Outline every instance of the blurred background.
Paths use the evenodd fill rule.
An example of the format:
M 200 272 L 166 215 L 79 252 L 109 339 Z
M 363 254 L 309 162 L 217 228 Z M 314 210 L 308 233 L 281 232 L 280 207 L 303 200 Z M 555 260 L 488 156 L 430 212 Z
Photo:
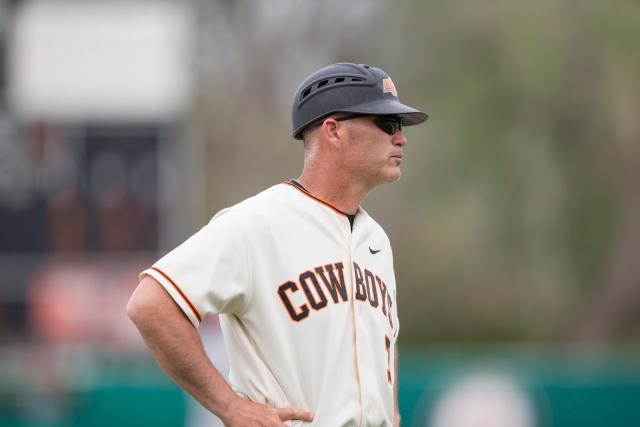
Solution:
M 211 426 L 218 425 L 161 373 L 125 314 L 125 303 L 136 285 L 138 272 L 201 227 L 215 212 L 283 180 L 300 175 L 303 147 L 290 137 L 290 100 L 299 82 L 316 68 L 338 61 L 366 63 L 383 68 L 393 77 L 402 101 L 432 114 L 426 125 L 408 129 L 402 181 L 373 191 L 364 205 L 386 229 L 394 246 L 401 325 L 400 404 L 404 426 L 463 427 L 640 426 L 640 119 L 640 3 L 631 0 L 449 1 L 398 0 L 246 1 L 219 0 L 157 1 L 0 0 L 0 423 L 3 427 L 140 426 Z M 224 372 L 226 363 L 216 318 L 209 318 L 200 330 L 212 357 Z

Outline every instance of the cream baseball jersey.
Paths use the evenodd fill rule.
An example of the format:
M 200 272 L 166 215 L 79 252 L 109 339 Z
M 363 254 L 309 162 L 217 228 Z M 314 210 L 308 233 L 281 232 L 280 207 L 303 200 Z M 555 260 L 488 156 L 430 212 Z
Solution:
M 153 276 L 163 286 L 196 327 L 208 313 L 220 313 L 220 321 L 230 361 L 229 381 L 237 393 L 253 401 L 276 407 L 295 407 L 312 411 L 316 415 L 312 424 L 294 420 L 290 425 L 339 426 L 391 426 L 393 418 L 394 347 L 399 329 L 396 306 L 396 291 L 391 248 L 386 232 L 360 207 L 352 227 L 347 215 L 291 183 L 286 182 L 274 186 L 234 206 L 218 212 L 208 224 L 141 274 Z

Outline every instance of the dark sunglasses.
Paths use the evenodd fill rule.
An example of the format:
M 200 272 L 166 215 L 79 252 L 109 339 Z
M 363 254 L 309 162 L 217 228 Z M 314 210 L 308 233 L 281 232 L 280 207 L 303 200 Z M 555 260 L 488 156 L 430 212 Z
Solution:
M 389 135 L 394 135 L 398 131 L 402 131 L 403 121 L 402 117 L 396 116 L 375 116 L 373 123 L 380 129 L 384 132 Z M 369 115 L 359 114 L 352 114 L 346 116 L 335 118 L 336 121 L 344 121 L 362 117 L 366 117 Z

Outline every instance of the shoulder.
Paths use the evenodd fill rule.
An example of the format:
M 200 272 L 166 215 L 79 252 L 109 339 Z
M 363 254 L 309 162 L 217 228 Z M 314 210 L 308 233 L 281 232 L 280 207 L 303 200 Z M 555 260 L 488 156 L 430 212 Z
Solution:
M 283 183 L 279 183 L 268 188 L 255 195 L 240 202 L 232 207 L 233 209 L 244 212 L 248 214 L 262 212 L 266 209 L 274 206 L 278 206 L 287 201 L 291 195 L 291 190 L 287 184 Z
M 291 192 L 287 185 L 280 183 L 264 190 L 259 193 L 236 204 L 218 211 L 211 219 L 209 224 L 214 224 L 223 223 L 227 225 L 243 225 L 245 228 L 262 221 L 269 216 L 277 215 L 278 211 L 285 208 Z

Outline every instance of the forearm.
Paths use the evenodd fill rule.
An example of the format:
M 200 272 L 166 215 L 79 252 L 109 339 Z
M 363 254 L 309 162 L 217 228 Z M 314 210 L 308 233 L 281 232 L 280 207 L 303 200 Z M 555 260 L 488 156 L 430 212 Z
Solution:
M 140 332 L 152 354 L 160 366 L 172 379 L 206 408 L 223 419 L 236 395 L 210 361 L 206 354 L 197 331 L 159 284 L 144 280 L 132 297 L 128 307 L 128 313 Z
M 148 276 L 141 283 L 132 296 L 127 306 L 127 312 L 138 328 L 151 352 L 163 370 L 177 383 L 210 411 L 217 415 L 229 427 L 262 426 L 273 427 L 282 425 L 283 421 L 292 420 L 313 421 L 312 412 L 295 408 L 273 408 L 239 398 L 211 363 L 205 352 L 197 331 L 159 283 Z

